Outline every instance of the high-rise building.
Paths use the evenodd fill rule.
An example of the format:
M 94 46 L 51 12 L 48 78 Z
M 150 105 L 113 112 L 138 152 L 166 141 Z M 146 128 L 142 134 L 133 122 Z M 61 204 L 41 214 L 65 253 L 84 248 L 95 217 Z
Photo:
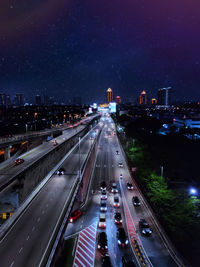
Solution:
M 158 105 L 168 106 L 172 105 L 171 104 L 172 88 L 170 87 L 166 87 L 168 88 L 164 88 L 158 89 L 157 96 L 158 94 Z
M 157 99 L 156 98 L 152 98 L 151 103 L 152 101 L 152 105 L 156 105 L 157 103 Z
M 0 106 L 5 106 L 6 104 L 6 94 L 4 93 L 0 93 Z
M 35 101 L 36 105 L 41 106 L 41 96 L 40 95 L 36 95 L 35 97 Z
M 107 94 L 107 102 L 109 103 L 113 101 L 113 92 L 111 88 L 108 88 L 106 92 Z
M 146 91 L 143 90 L 140 94 L 140 105 L 146 105 L 147 103 L 147 96 Z
M 43 101 L 44 105 L 49 105 L 49 96 L 45 94 L 44 93 L 43 99 L 44 97 L 44 103 Z
M 10 95 L 6 95 L 6 104 L 7 106 L 11 105 L 11 99 Z
M 120 96 L 116 96 L 116 102 L 117 104 L 121 104 L 122 101 Z
M 17 106 L 22 106 L 23 105 L 23 101 L 22 94 L 16 94 L 14 97 L 14 104 Z

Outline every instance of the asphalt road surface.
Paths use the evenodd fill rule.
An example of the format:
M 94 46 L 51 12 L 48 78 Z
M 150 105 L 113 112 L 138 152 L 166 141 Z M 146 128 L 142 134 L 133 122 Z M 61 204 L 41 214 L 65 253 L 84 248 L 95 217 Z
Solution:
M 108 254 L 110 255 L 113 266 L 122 267 L 121 259 L 123 255 L 134 261 L 137 266 L 138 262 L 129 241 L 127 248 L 119 248 L 116 236 L 117 227 L 114 222 L 114 212 L 119 210 L 122 214 L 123 226 L 127 234 L 127 227 L 122 200 L 126 201 L 127 206 L 130 211 L 136 231 L 137 237 L 141 242 L 145 252 L 149 259 L 152 266 L 172 267 L 177 265 L 170 255 L 168 250 L 162 240 L 159 233 L 156 228 L 153 221 L 147 205 L 143 201 L 143 197 L 138 190 L 134 180 L 130 175 L 122 152 L 115 132 L 115 127 L 113 122 L 110 117 L 103 117 L 104 123 L 105 124 L 100 137 L 98 146 L 99 148 L 96 157 L 96 161 L 91 183 L 88 200 L 83 209 L 83 215 L 76 221 L 72 223 L 69 223 L 65 233 L 65 238 L 72 236 L 78 235 L 79 231 L 98 221 L 100 210 L 100 200 L 101 194 L 100 185 L 102 181 L 106 181 L 108 195 L 107 204 L 108 210 L 105 212 L 106 216 L 106 229 L 102 230 L 98 229 L 97 234 L 101 231 L 106 231 L 108 239 Z M 147 220 L 152 230 L 152 235 L 148 237 L 142 235 L 139 228 L 138 224 L 141 217 Z M 112 182 L 116 182 L 118 187 L 120 200 L 120 208 L 114 208 L 113 203 L 114 195 L 110 190 Z M 132 203 L 132 196 L 138 196 L 141 202 L 141 207 L 134 207 Z M 96 248 L 95 262 L 95 266 L 101 266 L 101 254 Z M 131 182 L 134 186 L 134 190 L 127 190 L 126 182 Z M 123 163 L 123 167 L 121 169 L 118 165 L 119 161 Z M 115 154 L 118 149 L 119 155 Z M 119 179 L 121 173 L 123 178 Z
M 80 156 L 81 165 L 83 163 L 92 144 L 89 136 L 81 142 L 80 149 L 80 155 L 78 148 L 73 151 L 61 166 L 66 169 L 67 174 L 59 176 L 57 175 L 53 175 L 47 184 L 33 200 L 6 235 L 0 242 L 0 267 L 15 266 L 21 267 L 24 266 L 38 266 L 57 222 L 63 208 L 68 199 L 73 186 L 77 178 L 77 174 L 79 169 L 79 154 Z

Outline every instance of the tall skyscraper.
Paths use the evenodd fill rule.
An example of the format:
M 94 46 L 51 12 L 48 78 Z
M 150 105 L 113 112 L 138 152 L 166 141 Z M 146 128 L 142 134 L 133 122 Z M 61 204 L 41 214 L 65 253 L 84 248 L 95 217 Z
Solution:
M 40 95 L 36 95 L 35 97 L 35 101 L 36 105 L 41 106 L 41 96 Z
M 122 101 L 120 96 L 116 96 L 116 103 L 121 104 Z
M 6 94 L 4 93 L 0 93 L 0 106 L 5 106 L 6 104 Z
M 14 104 L 17 106 L 22 106 L 23 105 L 23 101 L 22 94 L 16 94 L 14 97 Z
M 49 96 L 45 94 L 44 93 L 43 99 L 44 97 L 44 103 L 43 101 L 44 105 L 49 105 Z
M 113 92 L 111 88 L 108 88 L 106 92 L 107 94 L 107 102 L 109 103 L 113 101 Z
M 158 94 L 158 105 L 168 106 L 172 105 L 171 104 L 172 88 L 170 87 L 166 87 L 168 88 L 164 88 L 158 89 L 157 96 Z
M 146 91 L 143 90 L 140 94 L 140 105 L 146 105 L 147 103 L 147 96 Z

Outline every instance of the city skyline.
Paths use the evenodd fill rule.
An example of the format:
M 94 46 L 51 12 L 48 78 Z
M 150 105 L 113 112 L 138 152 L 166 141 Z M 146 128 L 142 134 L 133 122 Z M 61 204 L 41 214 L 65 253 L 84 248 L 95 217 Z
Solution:
M 192 3 L 185 2 L 180 6 L 177 0 L 168 8 L 166 3 L 148 3 L 141 1 L 127 1 L 126 6 L 120 1 L 116 4 L 104 2 L 95 2 L 88 0 L 87 3 L 69 1 L 65 3 L 61 3 L 54 9 L 52 0 L 50 5 L 45 7 L 46 11 L 37 13 L 33 16 L 33 10 L 40 8 L 39 1 L 35 1 L 23 10 L 24 1 L 17 2 L 8 7 L 2 5 L 1 16 L 10 19 L 10 24 L 2 23 L 0 27 L 1 37 L 0 50 L 1 48 L 0 67 L 1 76 L 0 83 L 1 90 L 8 94 L 22 93 L 27 102 L 33 102 L 35 95 L 40 94 L 57 95 L 58 100 L 73 98 L 74 94 L 81 95 L 84 103 L 100 102 L 104 100 L 102 92 L 110 87 L 126 101 L 130 99 L 136 99 L 139 93 L 143 90 L 147 91 L 150 97 L 156 97 L 157 88 L 172 87 L 175 93 L 174 97 L 179 100 L 195 100 L 200 98 L 200 93 L 198 89 L 200 64 L 199 51 L 199 18 L 197 10 Z M 155 8 L 160 10 L 160 15 L 155 12 Z

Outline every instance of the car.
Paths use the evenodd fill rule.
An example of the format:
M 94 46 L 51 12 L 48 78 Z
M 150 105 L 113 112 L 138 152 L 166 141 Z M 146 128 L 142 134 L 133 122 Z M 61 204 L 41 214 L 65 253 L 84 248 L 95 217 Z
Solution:
M 104 180 L 101 184 L 100 188 L 102 189 L 100 190 L 106 189 L 106 182 Z
M 116 183 L 112 183 L 112 187 L 111 192 L 114 193 L 118 193 L 117 184 Z
M 59 168 L 61 169 L 57 170 L 56 174 L 59 175 L 64 175 L 65 171 L 65 169 L 63 168 Z
M 108 248 L 107 243 L 107 236 L 105 232 L 100 232 L 98 236 L 98 243 L 97 245 L 98 249 L 105 253 L 105 251 L 106 253 Z
M 125 256 L 126 255 L 122 256 L 122 267 L 136 267 L 136 266 L 135 262 L 131 259 L 130 260 L 130 256 L 127 255 Z
M 141 204 L 139 198 L 136 196 L 135 195 L 132 199 L 133 205 L 136 206 L 140 206 Z
M 133 190 L 134 188 L 132 184 L 128 182 L 127 183 L 127 189 L 129 190 Z
M 116 151 L 116 155 L 119 155 L 119 151 L 117 149 Z
M 78 210 L 73 211 L 70 216 L 69 220 L 71 223 L 79 218 L 82 214 L 81 210 L 78 209 Z
M 120 162 L 118 163 L 118 167 L 123 168 L 123 164 L 124 163 Z
M 149 225 L 145 219 L 140 219 L 139 223 L 139 227 L 141 231 L 142 234 L 146 236 L 150 236 L 152 233 L 152 232 Z
M 55 146 L 58 144 L 56 140 L 55 139 L 52 143 L 54 147 Z
M 100 207 L 100 211 L 107 211 L 107 207 L 106 202 L 107 201 L 101 200 Z
M 112 267 L 111 260 L 110 261 L 110 256 L 108 254 L 104 254 L 102 258 L 101 259 L 102 267 Z
M 116 208 L 120 207 L 119 197 L 117 196 L 115 196 L 114 199 L 114 207 L 118 207 Z
M 106 228 L 106 218 L 104 213 L 100 213 L 99 220 L 99 225 L 98 223 L 99 228 Z
M 122 222 L 122 218 L 121 213 L 117 212 L 116 212 L 114 216 L 115 223 L 117 224 L 121 224 Z
M 124 247 L 128 245 L 128 239 L 124 230 L 124 228 L 118 228 L 117 231 L 117 235 L 118 245 L 122 247 Z
M 15 165 L 19 165 L 23 163 L 24 161 L 24 159 L 22 158 L 18 158 L 14 161 Z
M 102 200 L 106 200 L 107 198 L 107 193 L 105 189 L 103 189 L 101 193 L 101 198 Z

